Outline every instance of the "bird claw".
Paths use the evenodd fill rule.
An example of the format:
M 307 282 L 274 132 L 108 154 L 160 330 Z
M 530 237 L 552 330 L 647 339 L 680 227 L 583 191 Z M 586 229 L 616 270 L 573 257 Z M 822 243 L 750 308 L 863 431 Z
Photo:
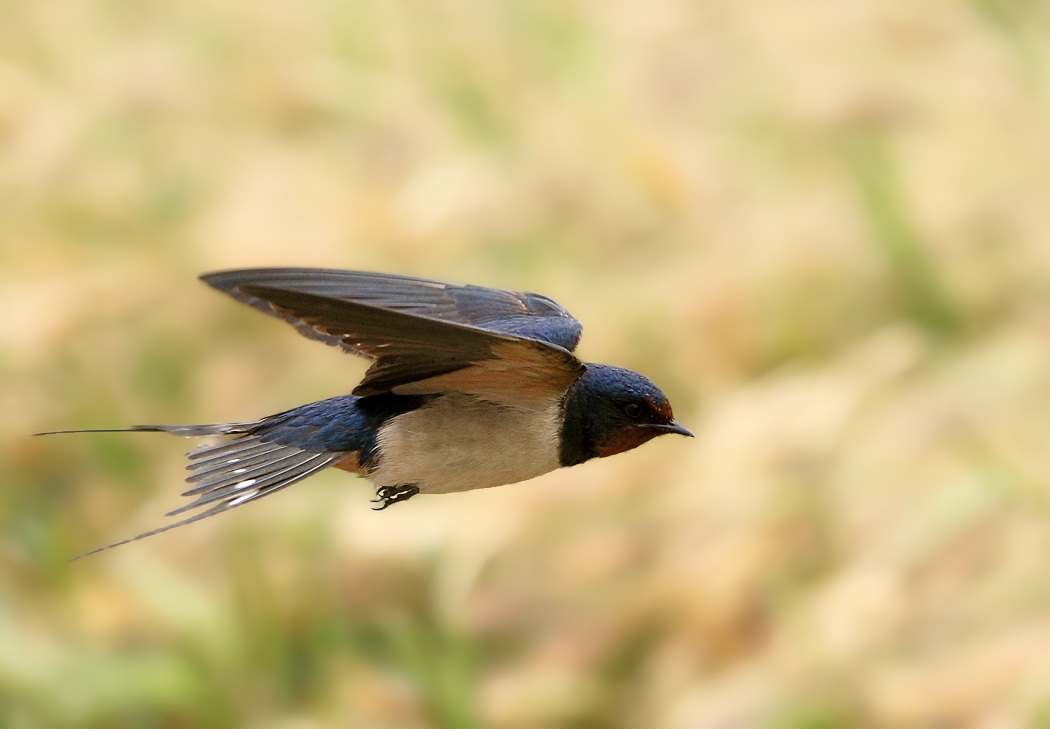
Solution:
M 372 507 L 372 511 L 380 511 L 385 509 L 395 503 L 406 500 L 419 493 L 419 488 L 413 484 L 406 484 L 394 486 L 385 486 L 378 489 L 376 493 L 376 497 L 369 502 L 376 503 L 381 505 Z

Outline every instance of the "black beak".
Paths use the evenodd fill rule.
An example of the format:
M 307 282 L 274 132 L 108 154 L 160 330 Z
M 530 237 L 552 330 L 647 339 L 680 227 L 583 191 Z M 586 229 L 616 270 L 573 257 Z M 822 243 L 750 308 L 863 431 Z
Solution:
M 639 424 L 638 427 L 654 430 L 664 433 L 673 434 L 678 434 L 690 437 L 694 437 L 693 433 L 676 421 L 674 420 L 667 423 L 653 423 Z

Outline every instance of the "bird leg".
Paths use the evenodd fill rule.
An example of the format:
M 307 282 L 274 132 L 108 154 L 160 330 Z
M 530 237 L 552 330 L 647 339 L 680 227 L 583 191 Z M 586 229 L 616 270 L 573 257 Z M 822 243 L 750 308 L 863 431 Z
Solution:
M 376 511 L 382 510 L 393 504 L 406 500 L 419 493 L 419 487 L 413 484 L 401 484 L 394 486 L 384 486 L 377 489 L 376 498 L 371 500 L 372 503 L 381 504 L 372 508 Z

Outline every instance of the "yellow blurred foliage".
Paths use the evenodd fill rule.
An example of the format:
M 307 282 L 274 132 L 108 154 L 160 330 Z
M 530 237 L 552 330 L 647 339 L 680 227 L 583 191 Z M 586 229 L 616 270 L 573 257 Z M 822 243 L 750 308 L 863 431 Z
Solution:
M 1050 8 L 1038 1 L 745 3 L 525 1 L 165 3 L 100 0 L 6 4 L 0 29 L 0 595 L 0 727 L 642 727 L 660 729 L 1050 726 L 1050 466 L 1050 225 Z M 352 389 L 364 366 L 204 289 L 194 276 L 213 269 L 284 264 L 381 270 L 546 293 L 584 321 L 583 358 L 640 369 L 663 387 L 697 440 L 663 439 L 632 453 L 487 492 L 418 499 L 377 515 L 368 510 L 368 485 L 328 472 L 259 505 L 69 565 L 69 556 L 160 523 L 181 492 L 183 444 L 164 437 L 107 435 L 26 439 L 34 430 L 249 419 Z

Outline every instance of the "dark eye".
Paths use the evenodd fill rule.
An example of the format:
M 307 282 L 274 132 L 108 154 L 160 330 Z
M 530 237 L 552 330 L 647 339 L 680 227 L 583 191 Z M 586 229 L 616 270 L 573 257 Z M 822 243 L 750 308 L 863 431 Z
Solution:
M 632 402 L 625 405 L 624 410 L 627 415 L 632 419 L 637 419 L 641 414 L 642 410 L 641 405 L 635 402 Z

